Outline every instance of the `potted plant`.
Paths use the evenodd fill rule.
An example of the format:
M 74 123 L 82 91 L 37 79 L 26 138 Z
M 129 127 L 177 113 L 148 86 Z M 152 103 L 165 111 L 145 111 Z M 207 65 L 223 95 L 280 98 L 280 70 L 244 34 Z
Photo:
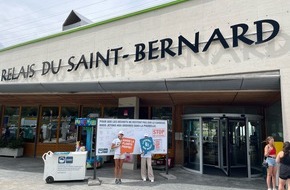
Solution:
M 21 156 L 23 156 L 23 145 L 24 147 L 23 139 L 19 138 L 10 138 L 8 139 L 0 139 L 0 156 L 13 156 L 15 158 Z

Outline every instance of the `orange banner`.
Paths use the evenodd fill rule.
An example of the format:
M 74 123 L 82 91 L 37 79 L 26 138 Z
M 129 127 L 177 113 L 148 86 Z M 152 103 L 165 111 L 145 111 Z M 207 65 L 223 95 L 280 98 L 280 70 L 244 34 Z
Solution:
M 134 152 L 135 140 L 136 139 L 128 138 L 124 138 L 126 137 L 122 138 L 122 140 L 120 148 L 121 153 L 132 153 Z

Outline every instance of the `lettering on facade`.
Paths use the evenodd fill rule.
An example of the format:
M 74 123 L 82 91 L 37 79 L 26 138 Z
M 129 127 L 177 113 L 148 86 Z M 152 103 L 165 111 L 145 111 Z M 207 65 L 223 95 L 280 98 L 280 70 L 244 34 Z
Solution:
M 195 35 L 194 42 L 190 41 L 182 35 L 178 36 L 177 41 L 178 46 L 177 50 L 173 50 L 172 44 L 174 42 L 172 38 L 166 38 L 158 40 L 149 41 L 148 43 L 139 43 L 134 45 L 135 48 L 134 61 L 136 63 L 146 60 L 150 61 L 157 59 L 162 59 L 168 56 L 173 57 L 182 55 L 184 46 L 185 46 L 195 53 L 206 52 L 214 41 L 219 42 L 224 49 L 230 48 L 230 44 L 226 40 L 219 28 L 216 28 L 213 32 L 203 48 L 200 50 L 200 43 L 199 39 L 200 33 L 196 31 Z M 42 61 L 42 70 L 41 75 L 45 75 L 48 73 L 57 74 L 60 70 L 63 64 L 69 65 L 67 72 L 77 71 L 81 67 L 88 69 L 98 68 L 100 64 L 107 66 L 114 65 L 118 65 L 120 59 L 126 59 L 131 55 L 127 54 L 122 54 L 123 47 L 109 49 L 105 52 L 98 52 L 87 55 L 82 54 L 79 59 L 72 55 L 66 62 L 61 59 L 57 61 Z M 279 32 L 280 27 L 278 22 L 270 19 L 262 20 L 254 22 L 256 29 L 256 40 L 253 40 L 246 37 L 249 27 L 247 24 L 242 23 L 231 26 L 232 34 L 231 41 L 232 39 L 231 47 L 234 48 L 238 46 L 240 42 L 242 42 L 248 45 L 261 44 L 269 41 L 276 37 Z M 35 64 L 30 64 L 32 65 L 22 66 L 20 69 L 15 67 L 2 70 L 1 81 L 17 80 L 21 77 L 26 78 L 35 76 Z M 265 25 L 272 26 L 273 30 L 266 32 L 271 34 L 266 37 L 264 37 L 265 32 L 263 26 Z

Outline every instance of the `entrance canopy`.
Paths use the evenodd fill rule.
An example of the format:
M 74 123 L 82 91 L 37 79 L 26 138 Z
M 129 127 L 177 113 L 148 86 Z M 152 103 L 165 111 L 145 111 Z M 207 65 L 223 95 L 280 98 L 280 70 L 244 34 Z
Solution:
M 280 76 L 278 72 L 269 72 L 265 73 L 256 73 L 233 75 L 213 76 L 186 78 L 164 79 L 145 81 L 126 81 L 98 82 L 85 82 L 53 83 L 23 83 L 19 84 L 15 83 L 10 83 L 0 85 L 0 103 L 6 102 L 10 99 L 14 101 L 21 100 L 26 97 L 39 97 L 34 101 L 41 101 L 40 98 L 46 98 L 45 102 L 49 101 L 49 97 L 53 97 L 52 102 L 58 101 L 54 98 L 59 98 L 63 101 L 77 101 L 73 103 L 85 103 L 87 99 L 95 98 L 100 104 L 102 101 L 116 103 L 118 102 L 118 98 L 132 96 L 136 96 L 145 102 L 152 103 L 157 102 L 163 104 L 181 104 L 186 102 L 188 104 L 196 104 L 213 103 L 217 104 L 232 103 L 236 104 L 248 102 L 255 102 L 255 104 L 267 104 L 280 98 Z M 76 94 L 78 95 L 76 99 Z

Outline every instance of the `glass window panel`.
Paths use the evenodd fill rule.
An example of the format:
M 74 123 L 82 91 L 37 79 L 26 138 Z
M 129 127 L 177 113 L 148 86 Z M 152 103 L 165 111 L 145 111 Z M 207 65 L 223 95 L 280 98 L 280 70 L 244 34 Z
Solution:
M 203 118 L 202 122 L 202 126 L 203 134 L 202 132 L 203 142 L 203 162 L 204 164 L 213 165 L 218 165 L 218 146 L 217 135 L 219 122 L 220 121 L 213 118 Z
M 59 130 L 59 143 L 74 143 L 76 142 L 77 134 L 77 130 L 75 124 L 75 118 L 79 117 L 78 116 L 78 107 L 62 107 L 61 110 L 61 124 Z
M 21 112 L 21 128 L 20 126 L 19 136 L 26 142 L 34 142 L 35 138 L 37 122 L 38 108 L 36 107 L 22 107 Z
M 153 107 L 152 110 L 152 119 L 156 119 L 167 120 L 168 124 L 168 149 L 172 148 L 172 137 L 173 133 L 172 128 L 172 107 Z
M 200 164 L 201 162 L 201 143 L 200 135 L 201 137 L 200 130 L 200 120 L 198 119 L 192 119 L 188 120 L 184 120 L 183 123 L 183 132 L 184 140 L 183 138 L 184 150 L 184 166 L 191 169 L 196 170 L 200 172 L 202 168 Z
M 43 107 L 42 112 L 42 116 L 40 132 L 40 139 L 39 137 L 40 142 L 47 143 L 56 143 L 57 134 L 58 120 L 58 116 L 59 108 L 57 107 Z
M 99 107 L 84 107 L 83 110 L 81 118 L 82 117 L 101 117 L 101 108 Z
M 105 107 L 104 110 L 104 118 L 118 118 L 118 107 Z
M 282 117 L 281 101 L 280 101 L 276 103 L 267 107 L 265 111 L 266 121 L 265 120 L 266 128 L 266 132 L 267 132 L 265 136 L 273 136 L 276 142 L 277 141 L 284 142 L 283 136 L 283 132 Z
M 149 112 L 148 107 L 140 107 L 139 110 L 139 119 L 149 119 Z
M 6 107 L 4 113 L 3 124 L 4 130 L 2 131 L 2 135 L 4 135 L 4 138 L 16 138 L 17 134 L 17 130 L 19 125 L 19 107 Z
M 262 150 L 263 149 L 261 139 L 261 121 L 259 120 L 255 120 L 251 119 L 248 123 L 249 137 L 249 150 L 251 169 L 251 173 L 252 175 L 261 173 L 260 168 L 262 155 L 260 150 Z

